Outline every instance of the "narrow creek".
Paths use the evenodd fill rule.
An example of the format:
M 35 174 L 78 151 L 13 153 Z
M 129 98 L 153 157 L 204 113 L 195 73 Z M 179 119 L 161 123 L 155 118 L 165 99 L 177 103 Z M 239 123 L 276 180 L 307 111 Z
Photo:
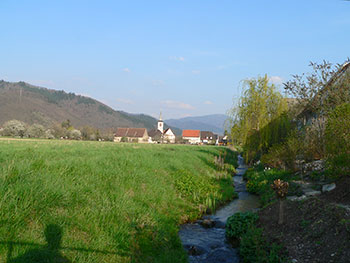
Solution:
M 256 210 L 259 206 L 259 201 L 257 197 L 248 193 L 246 190 L 245 183 L 243 179 L 243 176 L 247 169 L 241 156 L 238 156 L 238 162 L 239 166 L 236 174 L 233 178 L 235 189 L 239 196 L 239 197 L 223 207 L 217 210 L 215 214 L 206 216 L 192 224 L 185 224 L 181 226 L 179 233 L 180 238 L 184 247 L 188 251 L 189 257 L 189 262 L 193 263 L 202 262 L 208 263 L 215 262 L 225 262 L 223 263 L 239 262 L 239 257 L 236 249 L 232 248 L 231 245 L 226 242 L 225 233 L 225 225 L 228 218 L 235 213 Z M 204 219 L 211 219 L 214 223 L 214 227 L 208 228 L 201 225 Z

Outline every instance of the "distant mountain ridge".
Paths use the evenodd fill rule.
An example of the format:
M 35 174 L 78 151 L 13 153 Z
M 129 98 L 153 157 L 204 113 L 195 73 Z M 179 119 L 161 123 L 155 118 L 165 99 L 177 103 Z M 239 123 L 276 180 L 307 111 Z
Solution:
M 106 105 L 94 99 L 72 93 L 39 87 L 23 82 L 17 82 L 13 83 L 0 80 L 0 125 L 9 120 L 14 119 L 20 120 L 29 124 L 38 123 L 46 126 L 69 119 L 74 127 L 90 126 L 104 130 L 109 129 L 115 129 L 118 127 L 143 127 L 149 129 L 153 129 L 157 127 L 157 120 L 150 116 L 143 114 L 131 114 L 121 111 L 117 111 Z M 179 134 L 182 132 L 175 128 L 173 131 Z
M 209 115 L 194 117 L 188 117 L 177 119 L 172 119 L 166 120 L 167 124 L 176 127 L 180 129 L 195 129 L 203 131 L 211 131 L 215 133 L 217 133 L 221 135 L 224 134 L 224 130 L 225 130 L 224 126 L 226 121 L 228 117 L 226 115 L 222 114 L 212 114 L 214 115 Z

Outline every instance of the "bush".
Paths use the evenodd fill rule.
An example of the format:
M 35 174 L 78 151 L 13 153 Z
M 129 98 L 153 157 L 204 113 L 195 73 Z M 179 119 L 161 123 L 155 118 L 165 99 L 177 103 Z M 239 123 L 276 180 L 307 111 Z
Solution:
M 246 233 L 242 236 L 239 251 L 240 257 L 241 255 L 243 263 L 277 263 L 284 262 L 284 258 L 280 256 L 281 252 L 281 247 L 275 244 L 269 244 L 263 236 L 263 232 L 261 228 L 256 228 L 253 224 L 247 229 Z
M 26 132 L 26 137 L 33 138 L 41 138 L 45 137 L 45 129 L 42 125 L 38 124 L 34 124 L 28 128 Z
M 45 131 L 45 138 L 48 139 L 55 139 L 54 132 L 52 129 L 49 129 Z
M 246 187 L 248 192 L 259 195 L 261 204 L 264 206 L 272 202 L 276 199 L 274 192 L 270 186 L 275 180 L 280 179 L 289 182 L 293 179 L 292 175 L 288 172 L 274 169 L 269 169 L 261 170 L 251 169 L 246 172 L 245 177 L 248 181 Z
M 326 139 L 326 149 L 328 164 L 330 170 L 335 173 L 345 174 L 350 175 L 350 104 L 346 103 L 336 107 L 334 111 L 329 115 L 328 121 L 326 127 L 325 135 Z
M 237 239 L 239 240 L 242 236 L 242 235 L 246 233 L 247 229 L 257 221 L 258 217 L 257 213 L 247 212 L 244 213 L 240 212 L 235 214 L 228 218 L 226 225 L 226 237 L 231 240 Z
M 303 144 L 303 139 L 295 132 L 288 137 L 285 142 L 272 146 L 267 154 L 263 155 L 261 161 L 271 167 L 281 169 L 295 171 L 295 162 L 298 156 L 305 153 L 305 148 Z
M 241 257 L 243 262 L 248 263 L 277 263 L 284 262 L 284 260 L 281 256 L 281 247 L 275 244 L 271 244 L 263 237 L 263 233 L 262 229 L 256 227 L 256 223 L 258 219 L 258 215 L 256 213 L 248 212 L 244 213 L 240 212 L 235 214 L 228 218 L 226 225 L 226 235 L 228 239 L 232 242 L 234 246 L 239 244 L 239 253 Z
M 80 131 L 76 129 L 71 129 L 73 130 L 69 130 L 68 135 L 69 139 L 72 139 L 77 140 L 81 139 L 81 133 Z
M 26 130 L 26 124 L 23 122 L 16 120 L 11 120 L 7 122 L 4 125 L 2 134 L 5 136 L 17 136 L 22 138 L 25 134 Z

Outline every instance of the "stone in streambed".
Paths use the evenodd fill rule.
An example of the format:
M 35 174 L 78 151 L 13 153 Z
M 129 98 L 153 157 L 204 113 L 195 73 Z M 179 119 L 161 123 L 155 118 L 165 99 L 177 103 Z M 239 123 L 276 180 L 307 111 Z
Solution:
M 197 256 L 203 254 L 204 250 L 199 247 L 193 245 L 189 247 L 188 250 L 188 254 L 193 256 Z
M 328 192 L 334 190 L 336 188 L 336 184 L 334 183 L 330 184 L 327 184 L 322 186 L 322 192 Z
M 209 219 L 204 219 L 201 223 L 202 226 L 206 228 L 210 228 L 214 227 L 215 223 L 213 220 Z

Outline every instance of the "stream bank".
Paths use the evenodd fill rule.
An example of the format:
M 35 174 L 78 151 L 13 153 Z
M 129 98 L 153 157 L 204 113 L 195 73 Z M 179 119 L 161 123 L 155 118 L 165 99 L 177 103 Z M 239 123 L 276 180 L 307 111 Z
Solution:
M 235 213 L 256 210 L 259 206 L 259 198 L 247 192 L 243 178 L 244 173 L 246 172 L 247 168 L 244 164 L 243 158 L 239 156 L 238 161 L 239 166 L 236 174 L 233 178 L 235 190 L 238 194 L 238 198 L 219 209 L 212 215 L 205 215 L 202 219 L 190 224 L 185 224 L 181 226 L 179 233 L 180 238 L 184 247 L 189 255 L 189 262 L 193 263 L 198 262 L 203 262 L 208 263 L 213 262 L 234 263 L 239 262 L 239 258 L 237 249 L 235 249 L 226 241 L 225 232 L 225 225 L 228 218 Z

